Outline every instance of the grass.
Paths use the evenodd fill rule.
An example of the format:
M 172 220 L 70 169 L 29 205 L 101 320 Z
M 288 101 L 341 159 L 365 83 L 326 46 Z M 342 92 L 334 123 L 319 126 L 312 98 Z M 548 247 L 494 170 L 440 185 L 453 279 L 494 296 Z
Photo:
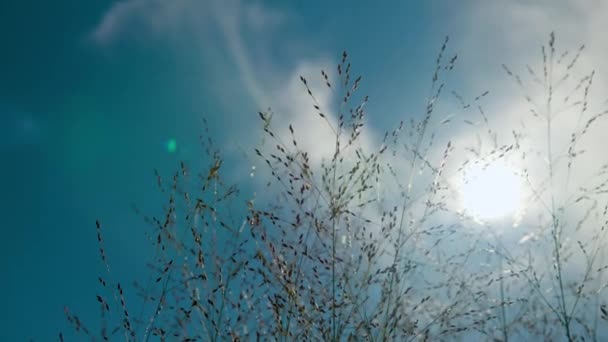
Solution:
M 605 166 L 599 167 L 600 185 L 589 189 L 583 184 L 579 184 L 575 191 L 570 190 L 571 175 L 576 166 L 577 159 L 583 151 L 577 149 L 594 122 L 608 113 L 605 109 L 590 114 L 590 100 L 589 95 L 595 71 L 581 77 L 579 81 L 573 85 L 566 82 L 570 78 L 584 46 L 580 47 L 574 56 L 568 58 L 568 51 L 556 54 L 555 37 L 552 32 L 548 44 L 542 47 L 542 73 L 538 73 L 528 66 L 528 73 L 542 89 L 542 96 L 539 102 L 526 93 L 525 98 L 531 106 L 530 113 L 544 125 L 546 144 L 544 150 L 546 165 L 546 174 L 543 184 L 535 185 L 528 179 L 528 183 L 534 191 L 536 199 L 542 203 L 546 220 L 543 224 L 547 227 L 551 254 L 551 268 L 543 270 L 534 269 L 531 264 L 526 277 L 531 285 L 537 292 L 539 299 L 557 322 L 561 329 L 557 334 L 571 341 L 583 338 L 597 340 L 597 301 L 594 306 L 591 299 L 599 299 L 603 285 L 592 279 L 602 277 L 603 270 L 599 267 L 599 254 L 605 240 L 606 206 L 601 209 L 600 203 L 605 202 L 603 181 L 601 177 Z M 556 153 L 555 134 L 564 134 L 565 132 L 555 130 L 555 123 L 561 115 L 578 115 L 577 123 L 569 134 L 570 138 L 567 144 L 566 153 Z M 586 211 L 575 225 L 568 223 L 569 215 L 583 201 L 589 204 L 583 206 Z M 584 271 L 574 276 L 574 281 L 569 280 L 565 273 L 569 263 L 581 263 Z M 523 91 L 528 91 L 518 75 L 503 66 L 507 73 Z M 580 302 L 586 302 L 596 310 L 580 310 Z M 556 289 L 555 294 L 549 298 L 543 289 L 550 287 Z M 560 189 L 557 179 L 565 182 L 565 189 Z M 558 177 L 558 169 L 561 167 L 566 176 Z M 576 245 L 568 244 L 567 239 L 576 240 Z M 552 281 L 542 281 L 543 276 Z M 581 232 L 586 231 L 590 238 Z M 595 160 L 596 165 L 603 162 Z
M 346 51 L 334 71 L 321 71 L 320 81 L 337 103 L 320 103 L 315 95 L 317 87 L 304 74 L 300 79 L 315 112 L 313 119 L 326 127 L 333 141 L 328 158 L 320 158 L 301 146 L 310 133 L 294 125 L 274 127 L 272 111 L 259 112 L 265 143 L 254 149 L 257 159 L 266 165 L 268 174 L 259 198 L 243 198 L 236 185 L 227 184 L 222 176 L 225 168 L 221 154 L 206 131 L 201 143 L 209 165 L 194 175 L 183 162 L 168 183 L 156 172 L 158 189 L 168 196 L 164 215 L 143 218 L 150 226 L 150 240 L 155 252 L 148 283 L 138 286 L 139 308 L 128 305 L 131 296 L 119 282 L 109 282 L 110 270 L 103 245 L 103 226 L 97 221 L 97 235 L 105 271 L 99 278 L 100 294 L 96 296 L 101 312 L 101 331 L 93 332 L 66 308 L 66 315 L 76 331 L 93 339 L 210 341 L 231 340 L 319 340 L 418 341 L 485 339 L 490 340 L 596 340 L 608 313 L 602 300 L 606 214 L 606 165 L 588 183 L 571 188 L 583 140 L 593 124 L 608 112 L 590 113 L 590 90 L 594 72 L 572 85 L 568 83 L 582 49 L 574 54 L 556 52 L 554 34 L 542 51 L 541 72 L 527 66 L 527 77 L 540 88 L 541 101 L 534 99 L 523 78 L 503 65 L 531 108 L 529 121 L 543 126 L 545 146 L 537 149 L 538 130 L 514 130 L 508 142 L 502 145 L 481 104 L 490 92 L 484 91 L 468 101 L 454 90 L 447 90 L 458 56 L 449 54 L 447 37 L 440 49 L 421 114 L 389 131 L 377 143 L 367 132 L 366 96 L 359 95 L 362 79 L 354 74 Z M 471 162 L 491 163 L 499 159 L 517 160 L 526 166 L 520 172 L 530 194 L 527 205 L 540 207 L 539 224 L 526 223 L 527 242 L 520 244 L 471 228 L 480 224 L 453 208 L 453 179 Z M 478 115 L 489 146 L 456 147 L 445 132 L 454 117 L 466 117 Z M 559 113 L 577 111 L 578 120 L 564 148 L 555 146 L 556 124 Z M 443 99 L 448 93 L 457 101 L 446 118 Z

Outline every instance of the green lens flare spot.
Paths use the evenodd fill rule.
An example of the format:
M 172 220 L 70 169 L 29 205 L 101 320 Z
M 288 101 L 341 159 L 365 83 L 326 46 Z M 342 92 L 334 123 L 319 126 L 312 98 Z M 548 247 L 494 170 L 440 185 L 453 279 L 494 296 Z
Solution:
M 174 153 L 176 151 L 177 145 L 176 140 L 174 139 L 169 139 L 167 142 L 167 149 L 169 153 Z

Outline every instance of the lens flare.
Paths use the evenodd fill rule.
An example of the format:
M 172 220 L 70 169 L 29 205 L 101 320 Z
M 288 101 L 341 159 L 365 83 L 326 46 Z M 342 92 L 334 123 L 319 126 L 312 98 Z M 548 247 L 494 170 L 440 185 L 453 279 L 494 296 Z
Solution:
M 167 142 L 167 150 L 169 153 L 173 153 L 175 152 L 177 148 L 177 144 L 175 139 L 169 139 Z

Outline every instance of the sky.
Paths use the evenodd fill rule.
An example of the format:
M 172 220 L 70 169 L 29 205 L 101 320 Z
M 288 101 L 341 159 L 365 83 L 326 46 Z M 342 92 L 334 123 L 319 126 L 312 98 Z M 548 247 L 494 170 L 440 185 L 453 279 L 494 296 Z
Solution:
M 333 72 L 343 50 L 347 50 L 356 73 L 363 75 L 362 91 L 370 97 L 365 145 L 376 146 L 387 129 L 422 113 L 433 69 L 434 58 L 446 35 L 450 36 L 449 49 L 458 53 L 458 67 L 451 81 L 455 90 L 470 98 L 490 90 L 484 104 L 490 123 L 500 128 L 518 124 L 527 104 L 514 96 L 517 90 L 501 68 L 503 63 L 523 71 L 527 62 L 540 60 L 539 48 L 555 30 L 558 47 L 574 50 L 584 43 L 587 49 L 580 63 L 582 70 L 596 70 L 592 95 L 598 107 L 607 100 L 608 78 L 603 63 L 608 57 L 604 32 L 608 32 L 608 3 L 601 1 L 389 1 L 379 4 L 360 1 L 294 1 L 182 0 L 64 1 L 40 2 L 11 0 L 0 3 L 0 156 L 1 220 L 0 263 L 4 309 L 0 310 L 0 340 L 48 340 L 69 329 L 62 312 L 65 305 L 80 313 L 81 318 L 94 320 L 98 314 L 94 291 L 99 271 L 95 219 L 103 221 L 107 251 L 118 278 L 138 277 L 143 270 L 140 266 L 150 252 L 143 233 L 145 225 L 131 209 L 133 203 L 147 212 L 160 211 L 162 198 L 155 186 L 154 169 L 167 176 L 184 160 L 194 167 L 205 162 L 198 147 L 202 117 L 207 119 L 212 137 L 228 158 L 227 175 L 251 193 L 264 182 L 249 178 L 252 166 L 262 167 L 251 151 L 263 138 L 257 111 L 273 108 L 275 125 L 285 130 L 290 123 L 311 134 L 302 144 L 321 159 L 327 155 L 328 136 L 311 120 L 312 106 L 298 79 L 300 75 L 319 81 L 321 68 Z M 603 139 L 600 127 L 589 136 L 586 166 L 597 166 L 604 153 L 600 147 Z M 440 132 L 439 139 L 465 144 L 469 138 L 462 125 Z M 319 97 L 323 104 L 332 100 L 330 93 Z M 499 131 L 499 136 L 508 138 L 510 131 Z

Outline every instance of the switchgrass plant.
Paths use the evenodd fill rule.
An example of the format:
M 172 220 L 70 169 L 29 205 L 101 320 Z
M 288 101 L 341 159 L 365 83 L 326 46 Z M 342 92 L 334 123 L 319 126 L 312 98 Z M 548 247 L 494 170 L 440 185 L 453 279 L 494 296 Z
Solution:
M 271 170 L 286 207 L 282 210 L 256 212 L 252 215 L 266 219 L 274 236 L 264 239 L 270 252 L 264 259 L 276 267 L 268 267 L 282 288 L 271 303 L 275 311 L 273 335 L 289 339 L 351 340 L 365 338 L 371 340 L 406 340 L 458 333 L 468 329 L 465 324 L 457 326 L 452 323 L 465 319 L 458 316 L 463 308 L 466 283 L 454 270 L 464 265 L 472 250 L 463 249 L 460 255 L 441 255 L 443 262 L 429 255 L 441 246 L 441 235 L 454 233 L 454 226 L 432 221 L 445 211 L 443 193 L 445 189 L 442 173 L 453 146 L 448 141 L 438 161 L 430 159 L 428 152 L 433 143 L 432 127 L 440 122 L 435 116 L 435 109 L 445 84 L 441 82 L 442 74 L 453 69 L 457 56 L 446 57 L 447 38 L 440 51 L 431 83 L 430 94 L 420 118 L 386 133 L 376 151 L 366 151 L 359 140 L 363 138 L 366 97 L 351 105 L 362 77 L 351 77 L 351 65 L 345 52 L 337 69 L 338 81 L 331 80 L 326 71 L 321 72 L 322 81 L 330 92 L 338 93 L 336 105 L 324 109 L 317 100 L 307 79 L 301 76 L 301 81 L 310 97 L 319 120 L 328 126 L 334 135 L 333 154 L 316 169 L 311 166 L 310 153 L 299 148 L 297 136 L 308 134 L 289 124 L 289 133 L 282 137 L 268 128 L 264 128 L 274 145 L 265 152 L 255 150 Z M 397 194 L 388 192 L 379 195 L 380 184 L 389 183 L 393 177 Z M 263 121 L 271 114 L 260 113 Z
M 584 141 L 592 129 L 608 112 L 605 102 L 595 106 L 591 94 L 595 71 L 582 74 L 575 69 L 585 45 L 572 53 L 567 50 L 557 52 L 555 34 L 551 33 L 547 44 L 542 46 L 540 70 L 527 66 L 527 77 L 533 85 L 527 85 L 524 79 L 503 64 L 504 69 L 522 91 L 529 106 L 530 121 L 536 121 L 544 134 L 537 135 L 539 140 L 544 139 L 544 144 L 539 144 L 527 151 L 527 155 L 541 157 L 543 166 L 536 175 L 529 169 L 524 170 L 524 177 L 533 195 L 533 201 L 540 209 L 539 230 L 527 233 L 539 239 L 531 243 L 548 252 L 545 263 L 537 263 L 529 257 L 525 280 L 535 290 L 543 310 L 549 311 L 546 319 L 558 328 L 548 332 L 543 327 L 545 338 L 563 337 L 569 341 L 603 339 L 598 336 L 598 318 L 605 318 L 601 299 L 604 286 L 602 282 L 605 260 L 602 252 L 606 239 L 606 231 L 608 204 L 606 196 L 606 160 L 581 160 L 585 154 L 593 153 L 592 149 L 598 147 Z M 514 261 L 510 253 L 506 253 L 509 260 Z M 522 152 L 521 157 L 525 161 L 526 152 Z M 540 94 L 536 98 L 531 94 Z M 532 90 L 535 85 L 538 90 Z
M 537 68 L 526 64 L 524 77 L 505 65 L 501 66 L 521 92 L 529 108 L 521 126 L 513 129 L 511 141 L 508 145 L 508 153 L 500 152 L 500 158 L 509 158 L 517 165 L 529 196 L 525 202 L 529 212 L 537 215 L 537 223 L 525 222 L 518 229 L 524 231 L 519 239 L 506 236 L 495 236 L 491 250 L 500 260 L 500 303 L 509 304 L 508 310 L 502 305 L 499 324 L 502 331 L 502 340 L 507 340 L 511 334 L 515 339 L 574 340 L 601 340 L 606 338 L 605 321 L 604 284 L 605 258 L 602 250 L 605 243 L 608 206 L 606 195 L 606 160 L 597 160 L 597 151 L 592 160 L 582 158 L 598 147 L 586 140 L 597 123 L 608 113 L 604 103 L 595 106 L 590 95 L 595 71 L 584 74 L 578 72 L 576 66 L 584 49 L 583 45 L 573 53 L 568 51 L 558 52 L 556 48 L 555 35 L 551 33 L 549 40 L 541 49 L 541 61 Z M 496 135 L 488 128 L 488 138 L 491 150 L 485 158 L 498 152 Z
M 322 71 L 318 80 L 335 101 L 329 104 L 318 100 L 318 88 L 308 74 L 299 78 L 315 112 L 309 119 L 325 129 L 332 144 L 321 151 L 303 147 L 311 132 L 279 119 L 282 113 L 259 112 L 265 142 L 254 149 L 255 157 L 266 166 L 268 179 L 255 183 L 257 196 L 246 196 L 222 177 L 227 165 L 206 131 L 201 141 L 208 165 L 194 175 L 184 162 L 167 183 L 156 173 L 158 189 L 168 197 L 163 215 L 143 218 L 150 225 L 149 237 L 154 250 L 149 282 L 132 287 L 137 293 L 129 293 L 123 283 L 111 281 L 110 266 L 103 245 L 103 225 L 97 221 L 97 235 L 105 273 L 99 276 L 101 321 L 94 331 L 68 310 L 64 312 L 76 331 L 91 339 L 139 341 L 310 340 L 424 341 L 481 339 L 498 340 L 542 338 L 575 340 L 579 336 L 597 338 L 598 319 L 608 315 L 601 299 L 601 243 L 605 226 L 583 228 L 593 215 L 606 215 L 605 206 L 600 205 L 598 196 L 605 190 L 603 183 L 576 189 L 577 194 L 560 203 L 556 191 L 557 153 L 551 147 L 554 121 L 557 73 L 553 64 L 565 64 L 567 73 L 575 62 L 564 63 L 567 53 L 556 59 L 553 35 L 543 58 L 543 73 L 535 73 L 548 97 L 545 113 L 534 107 L 532 114 L 546 113 L 548 173 L 542 178 L 522 167 L 521 175 L 532 192 L 532 200 L 547 212 L 527 244 L 519 244 L 469 228 L 480 223 L 453 209 L 453 177 L 474 162 L 488 163 L 505 158 L 518 158 L 526 163 L 533 155 L 523 132 L 513 132 L 513 143 L 500 145 L 480 105 L 489 91 L 482 91 L 469 101 L 448 86 L 458 56 L 448 54 L 447 38 L 441 47 L 430 80 L 428 96 L 421 105 L 422 110 L 379 138 L 369 134 L 366 96 L 359 95 L 363 78 L 355 75 L 346 51 L 334 71 Z M 489 152 L 471 147 L 465 160 L 456 160 L 456 148 L 444 128 L 477 106 L 492 142 Z M 591 75 L 574 88 L 583 90 L 582 99 L 572 106 L 583 107 L 579 124 L 564 155 L 569 183 L 575 178 L 570 172 L 577 158 L 579 141 L 602 114 L 587 114 L 587 101 Z M 568 224 L 566 211 L 582 203 L 590 203 L 579 224 Z M 539 263 L 531 252 L 545 242 L 550 251 L 548 263 Z M 580 232 L 595 232 L 575 245 L 565 243 L 566 238 Z M 457 108 L 439 100 L 451 92 Z M 568 264 L 585 265 L 579 278 Z M 505 68 L 523 90 L 521 77 Z M 137 294 L 139 302 L 127 301 Z M 255 180 L 265 173 L 259 170 Z

